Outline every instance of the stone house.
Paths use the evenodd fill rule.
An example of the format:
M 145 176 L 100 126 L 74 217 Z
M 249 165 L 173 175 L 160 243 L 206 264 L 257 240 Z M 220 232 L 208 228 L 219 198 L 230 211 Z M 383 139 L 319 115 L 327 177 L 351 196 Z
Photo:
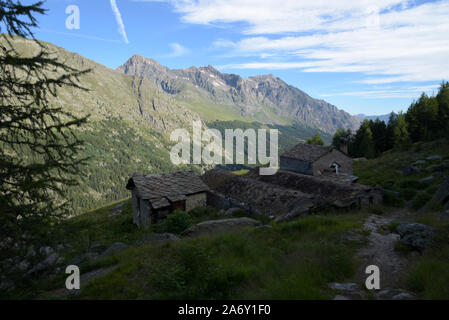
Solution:
M 326 173 L 333 172 L 337 175 L 342 174 L 349 175 L 353 174 L 353 159 L 343 152 L 331 146 L 325 146 L 306 144 L 298 144 L 290 150 L 284 153 L 280 157 L 280 169 L 291 171 L 307 175 L 320 176 Z
M 126 188 L 131 191 L 132 195 L 133 222 L 139 226 L 147 226 L 151 223 L 155 223 L 161 219 L 166 218 L 172 211 L 176 209 L 188 211 L 196 207 L 202 207 L 206 206 L 207 200 L 207 193 L 210 189 L 203 182 L 198 175 L 190 171 L 181 171 L 171 173 L 142 175 L 134 174 L 127 183 Z

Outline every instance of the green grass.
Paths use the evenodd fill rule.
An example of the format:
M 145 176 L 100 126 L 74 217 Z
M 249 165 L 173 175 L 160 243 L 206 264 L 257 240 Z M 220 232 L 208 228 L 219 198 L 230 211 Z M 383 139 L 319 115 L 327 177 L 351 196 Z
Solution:
M 384 153 L 378 158 L 365 161 L 359 161 L 354 163 L 354 174 L 359 177 L 359 183 L 369 185 L 378 186 L 391 191 L 386 193 L 384 199 L 384 205 L 395 207 L 403 207 L 410 204 L 411 209 L 416 210 L 423 208 L 428 204 L 432 206 L 430 210 L 436 210 L 439 208 L 437 204 L 432 204 L 430 200 L 444 178 L 444 173 L 438 176 L 433 180 L 429 182 L 421 182 L 420 180 L 429 176 L 432 174 L 432 165 L 440 164 L 443 159 L 449 156 L 449 145 L 447 140 L 442 139 L 436 141 L 425 143 L 417 143 L 413 145 L 407 150 L 391 150 Z M 441 155 L 442 159 L 428 161 L 427 159 L 425 164 L 417 166 L 422 170 L 418 173 L 407 176 L 403 176 L 402 171 L 403 166 L 412 164 L 418 160 L 422 160 L 431 155 Z
M 419 222 L 428 224 L 439 229 L 437 234 L 430 247 L 418 258 L 416 262 L 407 274 L 407 285 L 409 289 L 419 293 L 423 299 L 449 299 L 449 227 L 449 223 L 439 221 L 437 217 L 433 216 L 427 216 L 419 221 Z
M 307 217 L 294 222 L 274 225 L 272 229 L 245 229 L 239 232 L 183 240 L 158 246 L 146 246 L 130 249 L 117 255 L 120 262 L 119 267 L 107 276 L 93 281 L 83 290 L 80 298 L 111 299 L 228 299 L 329 299 L 333 293 L 327 288 L 327 283 L 333 281 L 341 281 L 352 276 L 358 266 L 353 257 L 357 246 L 345 246 L 336 240 L 349 229 L 360 227 L 361 215 L 346 215 L 341 217 Z
M 186 238 L 180 241 L 149 245 L 136 245 L 136 240 L 153 230 L 140 230 L 132 224 L 130 200 L 126 200 L 122 215 L 112 218 L 108 217 L 115 204 L 71 218 L 57 228 L 54 234 L 73 248 L 66 253 L 67 260 L 91 249 L 93 244 L 105 247 L 117 241 L 127 243 L 130 248 L 107 258 L 81 265 L 81 273 L 113 265 L 118 265 L 110 274 L 92 281 L 82 289 L 81 295 L 67 298 L 82 299 L 264 299 L 330 299 L 335 293 L 327 287 L 327 282 L 342 281 L 353 276 L 358 265 L 355 253 L 361 243 L 344 244 L 339 241 L 340 237 L 350 229 L 360 228 L 365 215 L 352 213 L 339 216 L 308 216 L 293 222 L 272 224 L 272 228 L 246 228 L 233 232 L 195 238 Z M 53 289 L 61 288 L 65 274 L 50 280 L 43 280 L 37 283 L 39 298 L 57 298 L 47 293 Z M 217 209 L 208 207 L 196 209 L 188 213 L 192 223 L 222 217 L 218 215 Z M 236 211 L 233 216 L 246 216 L 246 211 Z M 268 218 L 255 216 L 264 223 L 268 223 Z

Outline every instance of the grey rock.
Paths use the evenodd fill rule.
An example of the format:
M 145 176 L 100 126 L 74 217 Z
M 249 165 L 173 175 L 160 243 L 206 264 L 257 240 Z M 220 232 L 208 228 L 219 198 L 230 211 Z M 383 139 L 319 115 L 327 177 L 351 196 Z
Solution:
M 83 254 L 75 258 L 71 261 L 70 260 L 69 265 L 74 265 L 78 266 L 86 262 L 95 260 L 96 259 L 99 257 L 99 254 L 94 252 L 90 252 Z
M 261 229 L 272 229 L 272 226 L 270 225 L 264 225 L 257 228 Z
M 414 300 L 415 298 L 415 296 L 407 292 L 402 292 L 392 297 L 392 300 Z
M 328 283 L 329 287 L 334 290 L 345 291 L 356 291 L 360 289 L 359 285 L 355 283 Z
M 218 220 L 214 220 L 202 222 L 191 227 L 182 232 L 181 236 L 186 236 L 190 237 L 193 236 L 197 236 L 207 234 L 214 234 L 220 232 L 230 231 L 239 228 L 244 227 L 255 226 L 259 226 L 262 224 L 258 221 L 247 217 L 243 217 L 241 218 L 237 218 Z
M 113 255 L 119 252 L 127 249 L 129 247 L 125 244 L 120 242 L 116 242 L 103 252 L 100 256 L 100 258 L 102 258 Z
M 412 165 L 406 165 L 402 167 L 402 173 L 404 176 L 408 176 L 413 174 L 418 173 L 421 171 L 420 169 Z
M 23 272 L 29 269 L 30 265 L 28 261 L 27 260 L 23 260 L 22 263 L 21 261 L 17 267 L 20 272 Z
M 145 235 L 139 240 L 137 242 L 138 245 L 146 245 L 158 243 L 168 241 L 177 241 L 181 239 L 177 236 L 173 234 L 169 233 L 154 233 L 156 234 Z
M 123 207 L 125 203 L 122 203 L 118 205 L 113 208 L 111 214 L 109 214 L 109 217 L 112 218 L 117 216 L 121 214 L 122 212 Z
M 42 263 L 47 266 L 51 266 L 56 264 L 58 262 L 59 256 L 58 254 L 54 252 L 45 259 Z
M 449 221 L 449 210 L 445 210 L 447 211 L 442 212 L 439 220 L 442 221 Z
M 418 223 L 405 223 L 398 226 L 397 230 L 400 236 L 400 241 L 404 244 L 420 250 L 422 250 L 426 248 L 434 236 L 434 232 L 432 228 L 428 226 Z
M 419 160 L 415 162 L 411 165 L 415 166 L 418 165 L 422 165 L 426 164 L 426 161 L 424 160 Z
M 46 255 L 44 256 L 48 256 L 55 252 L 54 251 L 52 248 L 47 246 L 48 247 L 41 247 L 39 250 L 40 253 Z
M 89 252 L 100 254 L 106 250 L 107 248 L 106 246 L 96 243 L 97 244 L 93 244 L 89 249 Z
M 431 156 L 428 156 L 426 159 L 430 161 L 434 160 L 438 160 L 442 158 L 440 155 L 435 155 Z
M 11 281 L 4 279 L 3 278 L 0 282 L 0 291 L 8 291 L 14 289 L 14 283 Z
M 433 201 L 441 204 L 444 206 L 448 205 L 449 207 L 449 177 L 448 175 L 438 188 L 433 198 Z
M 389 300 L 393 298 L 393 297 L 402 293 L 403 293 L 403 290 L 397 289 L 392 289 L 386 288 L 388 289 L 383 289 L 378 292 L 377 294 L 377 298 L 383 300 Z
M 233 207 L 235 208 L 230 208 L 225 211 L 224 215 L 229 216 L 235 213 L 236 212 L 243 210 L 240 208 Z
M 436 178 L 432 175 L 429 176 L 419 180 L 420 183 L 425 183 L 433 181 Z
M 343 295 L 337 295 L 332 299 L 335 300 L 351 300 L 351 299 Z

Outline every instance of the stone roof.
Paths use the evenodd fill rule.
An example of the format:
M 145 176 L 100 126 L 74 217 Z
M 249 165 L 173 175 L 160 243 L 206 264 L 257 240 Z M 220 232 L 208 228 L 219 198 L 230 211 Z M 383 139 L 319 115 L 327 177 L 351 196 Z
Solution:
M 199 175 L 191 171 L 179 171 L 174 173 L 141 175 L 135 174 L 130 178 L 126 186 L 129 191 L 137 187 L 137 190 L 139 197 L 145 200 L 150 200 L 150 202 L 155 209 L 169 206 L 171 202 L 185 200 L 187 195 L 203 192 L 209 190 L 208 186 L 200 179 Z
M 304 144 L 300 143 L 291 149 L 282 154 L 283 155 L 280 156 L 309 162 L 313 162 L 332 151 L 335 148 L 331 146 L 324 146 L 308 144 Z

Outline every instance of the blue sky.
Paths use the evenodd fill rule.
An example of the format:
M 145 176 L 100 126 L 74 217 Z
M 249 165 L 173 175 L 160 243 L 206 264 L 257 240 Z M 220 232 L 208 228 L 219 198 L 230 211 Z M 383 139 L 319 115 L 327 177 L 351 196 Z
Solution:
M 239 74 L 244 77 L 271 73 L 316 98 L 323 99 L 350 113 L 381 114 L 405 109 L 424 91 L 430 94 L 436 91 L 442 80 L 449 80 L 449 1 L 371 0 L 315 0 L 311 1 L 289 0 L 280 1 L 260 0 L 152 0 L 47 0 L 44 6 L 49 9 L 47 15 L 39 17 L 40 29 L 36 31 L 36 37 L 80 54 L 112 68 L 118 67 L 134 54 L 139 54 L 156 60 L 170 68 L 211 65 L 223 72 Z M 65 8 L 75 4 L 79 9 L 80 29 L 67 29 L 66 20 L 69 16 Z

